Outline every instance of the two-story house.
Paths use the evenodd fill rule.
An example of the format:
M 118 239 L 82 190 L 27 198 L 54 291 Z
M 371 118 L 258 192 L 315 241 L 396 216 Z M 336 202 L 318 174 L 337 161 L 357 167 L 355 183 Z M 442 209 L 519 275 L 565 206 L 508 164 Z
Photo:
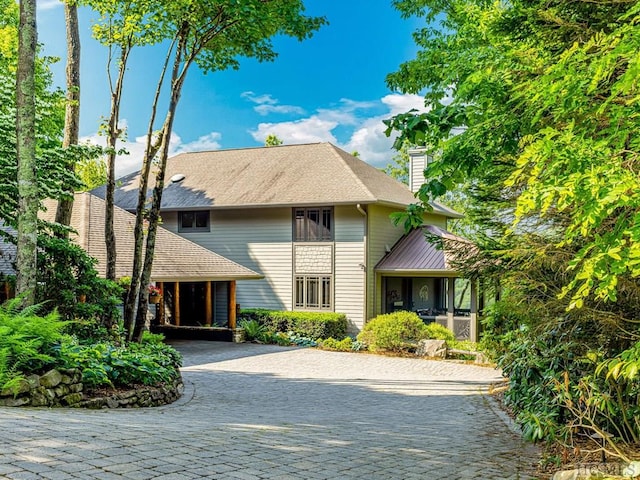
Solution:
M 390 214 L 403 210 L 416 199 L 408 187 L 368 164 L 329 143 L 183 153 L 169 159 L 161 209 L 163 227 L 262 276 L 261 280 L 237 281 L 236 299 L 240 306 L 287 310 L 321 310 L 341 312 L 347 315 L 351 332 L 358 332 L 367 320 L 378 314 L 400 309 L 419 311 L 422 316 L 449 326 L 461 336 L 475 337 L 475 303 L 455 296 L 456 272 L 450 268 L 445 254 L 426 242 L 421 229 L 407 234 L 390 220 Z M 136 207 L 139 173 L 120 178 L 115 203 L 125 210 L 134 211 Z M 458 213 L 440 204 L 434 204 L 432 212 L 425 215 L 424 222 L 434 235 L 447 235 L 447 219 L 460 217 Z M 189 319 L 182 314 L 181 325 L 203 324 L 195 307 Z M 174 306 L 166 307 L 165 322 L 175 324 Z M 196 282 L 190 287 L 196 302 L 203 287 Z M 465 288 L 466 298 L 475 299 L 475 288 Z M 166 292 L 173 292 L 176 286 L 169 282 L 162 286 Z M 103 188 L 93 193 L 104 196 Z M 425 159 L 414 152 L 416 159 Z

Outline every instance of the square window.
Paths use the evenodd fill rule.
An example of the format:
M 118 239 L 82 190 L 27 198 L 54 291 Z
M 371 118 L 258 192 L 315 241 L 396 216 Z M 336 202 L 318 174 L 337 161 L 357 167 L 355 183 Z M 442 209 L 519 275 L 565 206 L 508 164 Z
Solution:
M 210 211 L 183 211 L 178 213 L 178 232 L 210 232 Z

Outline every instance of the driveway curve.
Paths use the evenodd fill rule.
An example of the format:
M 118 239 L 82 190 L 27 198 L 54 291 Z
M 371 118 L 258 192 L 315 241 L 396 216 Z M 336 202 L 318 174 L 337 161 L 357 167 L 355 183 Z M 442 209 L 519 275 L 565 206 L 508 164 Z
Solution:
M 216 479 L 525 479 L 537 459 L 536 449 L 522 442 L 484 393 L 488 385 L 501 377 L 494 369 L 456 363 L 261 345 L 187 341 L 174 344 L 184 355 L 185 396 L 170 406 L 133 410 L 13 409 L 0 407 L 0 479 L 162 479 L 167 480 Z

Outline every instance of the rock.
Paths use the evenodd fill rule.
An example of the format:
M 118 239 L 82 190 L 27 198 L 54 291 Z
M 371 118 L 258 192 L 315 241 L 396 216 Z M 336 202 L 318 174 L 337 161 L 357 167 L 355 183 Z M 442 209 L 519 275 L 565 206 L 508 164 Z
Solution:
M 9 397 L 7 398 L 0 399 L 0 406 L 13 407 L 18 407 L 30 404 L 30 397 L 19 397 L 17 398 Z
M 45 390 L 41 388 L 38 388 L 31 392 L 31 405 L 40 407 L 41 406 L 49 406 L 50 398 L 45 394 Z
M 62 398 L 63 405 L 64 404 L 70 406 L 74 405 L 82 401 L 83 397 L 82 393 L 70 393 Z
M 585 468 L 570 470 L 556 472 L 553 476 L 551 480 L 591 480 L 602 479 L 606 477 L 596 469 L 587 468 Z
M 57 397 L 61 398 L 70 393 L 70 389 L 68 385 L 62 384 L 61 384 L 54 388 L 53 390 L 56 396 Z
M 447 348 L 445 340 L 438 340 L 429 339 L 425 340 L 419 340 L 416 350 L 416 355 L 423 357 L 442 358 L 446 358 Z
M 9 388 L 5 388 L 0 392 L 0 396 L 15 396 L 20 394 L 29 392 L 31 389 L 31 385 L 27 379 L 21 379 L 15 384 Z
M 41 385 L 47 388 L 51 388 L 55 387 L 61 383 L 62 379 L 62 374 L 58 370 L 52 369 L 40 377 L 40 385 Z
M 631 461 L 627 467 L 622 471 L 623 476 L 632 478 L 639 477 L 640 475 L 640 461 Z
M 32 374 L 26 377 L 27 382 L 29 382 L 31 389 L 35 389 L 39 387 L 40 385 L 40 376 L 36 374 Z
M 74 393 L 78 393 L 83 391 L 83 384 L 81 383 L 77 383 L 69 385 L 69 388 L 70 392 Z

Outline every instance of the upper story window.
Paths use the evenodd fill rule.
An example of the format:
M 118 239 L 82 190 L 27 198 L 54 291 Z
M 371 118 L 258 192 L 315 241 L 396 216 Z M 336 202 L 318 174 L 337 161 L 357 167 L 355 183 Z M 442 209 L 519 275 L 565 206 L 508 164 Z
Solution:
M 313 207 L 311 208 L 294 208 L 294 223 L 293 227 L 294 241 L 300 242 L 305 241 L 313 242 L 314 241 L 333 241 L 333 207 Z
M 182 211 L 178 213 L 178 232 L 210 232 L 210 211 Z

